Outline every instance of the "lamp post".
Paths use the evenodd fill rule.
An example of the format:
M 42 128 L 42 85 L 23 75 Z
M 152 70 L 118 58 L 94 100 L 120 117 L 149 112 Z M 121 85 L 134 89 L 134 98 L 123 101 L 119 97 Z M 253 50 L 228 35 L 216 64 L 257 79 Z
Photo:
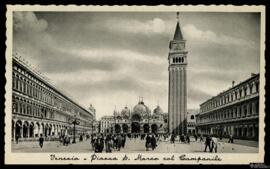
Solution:
M 76 136 L 75 138 L 76 130 L 76 125 L 79 125 L 80 123 L 79 119 L 75 117 L 77 116 L 75 115 L 74 114 L 74 119 L 69 119 L 69 123 L 72 124 L 73 124 L 73 139 L 72 143 L 76 143 Z
M 148 114 L 148 135 L 150 132 L 150 121 L 149 123 L 150 117 L 150 111 Z

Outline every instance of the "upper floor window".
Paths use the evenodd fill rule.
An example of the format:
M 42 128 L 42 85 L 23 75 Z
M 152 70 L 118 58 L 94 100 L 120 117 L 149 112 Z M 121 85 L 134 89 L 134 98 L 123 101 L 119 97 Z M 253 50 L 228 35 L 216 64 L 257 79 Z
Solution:
M 248 95 L 247 94 L 247 88 L 245 87 L 243 91 L 244 91 L 244 96 Z
M 259 83 L 257 81 L 255 85 L 256 87 L 256 92 L 259 92 Z
M 253 90 L 253 86 L 252 82 L 249 86 L 250 94 L 254 93 L 253 92 L 252 88 Z

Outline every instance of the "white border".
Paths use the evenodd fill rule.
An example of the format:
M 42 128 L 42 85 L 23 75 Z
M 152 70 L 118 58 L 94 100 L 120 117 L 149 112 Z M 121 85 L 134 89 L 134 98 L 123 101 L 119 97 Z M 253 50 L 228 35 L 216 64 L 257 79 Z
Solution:
M 263 162 L 264 158 L 264 139 L 265 135 L 264 131 L 265 105 L 265 92 L 264 88 L 265 84 L 265 60 L 264 56 L 265 44 L 265 6 L 249 6 L 245 5 L 241 6 L 223 5 L 218 6 L 214 5 L 207 6 L 201 5 L 194 6 L 190 5 L 184 6 L 185 5 L 175 6 L 166 6 L 162 5 L 158 6 L 91 6 L 81 5 L 83 6 L 70 5 L 66 6 L 62 5 L 57 6 L 55 5 L 44 6 L 36 5 L 7 5 L 7 11 L 6 15 L 7 19 L 6 24 L 7 30 L 6 34 L 7 38 L 6 45 L 7 45 L 6 54 L 6 72 L 5 76 L 7 81 L 6 82 L 5 90 L 6 90 L 5 96 L 6 100 L 5 105 L 5 163 L 8 164 L 81 164 L 247 164 L 255 162 Z M 195 153 L 186 153 L 187 157 L 204 157 L 208 158 L 217 155 L 223 160 L 221 161 L 202 161 L 198 163 L 194 161 L 182 161 L 178 160 L 172 161 L 166 161 L 162 160 L 158 161 L 132 161 L 134 160 L 124 161 L 119 160 L 117 161 L 95 161 L 91 163 L 90 160 L 83 161 L 82 158 L 89 158 L 92 153 L 53 153 L 58 156 L 69 157 L 76 156 L 82 159 L 78 161 L 51 161 L 50 158 L 51 153 L 11 153 L 11 122 L 12 116 L 11 112 L 12 102 L 11 104 L 12 96 L 12 38 L 12 25 L 13 19 L 12 12 L 14 11 L 94 11 L 129 12 L 172 12 L 176 11 L 185 12 L 261 12 L 261 32 L 260 55 L 260 95 L 259 102 L 260 106 L 259 123 L 259 153 L 219 153 L 215 154 Z M 169 157 L 173 155 L 176 157 L 185 153 L 179 154 L 173 153 L 139 153 L 146 157 Z M 138 153 L 117 153 L 109 154 L 102 153 L 97 156 L 110 157 L 114 155 L 121 159 L 126 154 L 131 158 L 138 156 Z

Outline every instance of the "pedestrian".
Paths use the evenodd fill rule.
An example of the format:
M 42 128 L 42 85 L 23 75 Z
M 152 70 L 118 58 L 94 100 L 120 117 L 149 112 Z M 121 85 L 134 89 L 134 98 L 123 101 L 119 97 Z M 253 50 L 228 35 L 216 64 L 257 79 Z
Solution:
M 205 143 L 205 148 L 204 152 L 206 152 L 207 148 L 208 147 L 209 147 L 209 151 L 212 152 L 211 141 L 211 137 L 208 135 L 207 135 Z
M 203 136 L 200 134 L 200 142 L 204 142 Z
M 43 146 L 44 138 L 42 134 L 40 134 L 39 143 L 40 148 L 44 147 Z
M 195 141 L 197 142 L 198 136 L 197 138 L 197 134 L 194 134 Z
M 120 151 L 122 144 L 122 136 L 119 134 L 118 133 L 117 140 L 117 150 Z
M 113 148 L 116 149 L 117 147 L 117 136 L 114 134 L 112 138 L 113 138 Z
M 15 138 L 16 142 L 16 144 L 18 144 L 20 136 L 18 135 L 20 134 L 16 134 Z
M 149 149 L 150 146 L 151 148 L 151 136 L 148 134 L 147 133 L 145 147 L 146 147 L 146 151 L 150 150 Z
M 211 144 L 211 149 L 213 150 L 214 148 L 215 152 L 216 153 L 217 153 L 218 143 L 218 139 L 216 137 L 212 137 L 211 140 L 212 146 Z M 212 151 L 211 151 L 211 152 L 212 152 Z
M 186 139 L 187 143 L 190 144 L 190 139 L 189 134 L 187 134 Z
M 91 143 L 92 149 L 95 149 L 95 145 L 97 137 L 95 137 L 97 136 L 92 134 L 91 139 Z
M 233 136 L 234 135 L 230 134 L 228 143 L 233 143 Z
M 171 142 L 173 145 L 175 141 L 175 137 L 173 133 L 171 136 Z
M 156 138 L 154 134 L 152 134 L 151 141 L 151 145 L 153 151 L 157 146 L 157 143 Z
M 81 143 L 83 141 L 83 137 L 81 133 L 80 135 L 79 140 Z
M 185 136 L 183 134 L 181 135 L 179 140 L 184 143 L 185 141 Z
M 126 147 L 125 146 L 126 139 L 126 135 L 124 133 L 122 136 L 122 148 Z
M 94 151 L 95 149 L 95 153 L 101 153 L 103 150 L 101 140 L 99 137 L 95 140 L 94 147 L 95 147 Z
M 111 150 L 112 146 L 112 140 L 111 135 L 107 135 L 105 139 L 105 145 L 106 151 L 107 153 L 112 152 L 112 148 Z

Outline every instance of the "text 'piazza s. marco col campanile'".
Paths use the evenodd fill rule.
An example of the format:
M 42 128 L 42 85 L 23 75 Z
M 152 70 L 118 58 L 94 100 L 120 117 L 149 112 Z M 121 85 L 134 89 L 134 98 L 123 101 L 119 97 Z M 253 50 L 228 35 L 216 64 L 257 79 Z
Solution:
M 177 12 L 177 21 L 175 33 L 173 38 L 170 42 L 169 47 L 170 49 L 168 57 L 169 67 L 168 66 L 169 76 L 169 94 L 168 103 L 169 125 L 169 132 L 179 135 L 186 134 L 187 132 L 186 122 L 187 106 L 187 80 L 186 76 L 187 58 L 187 53 L 185 46 L 186 40 L 184 40 L 181 30 L 179 22 L 179 12 Z

